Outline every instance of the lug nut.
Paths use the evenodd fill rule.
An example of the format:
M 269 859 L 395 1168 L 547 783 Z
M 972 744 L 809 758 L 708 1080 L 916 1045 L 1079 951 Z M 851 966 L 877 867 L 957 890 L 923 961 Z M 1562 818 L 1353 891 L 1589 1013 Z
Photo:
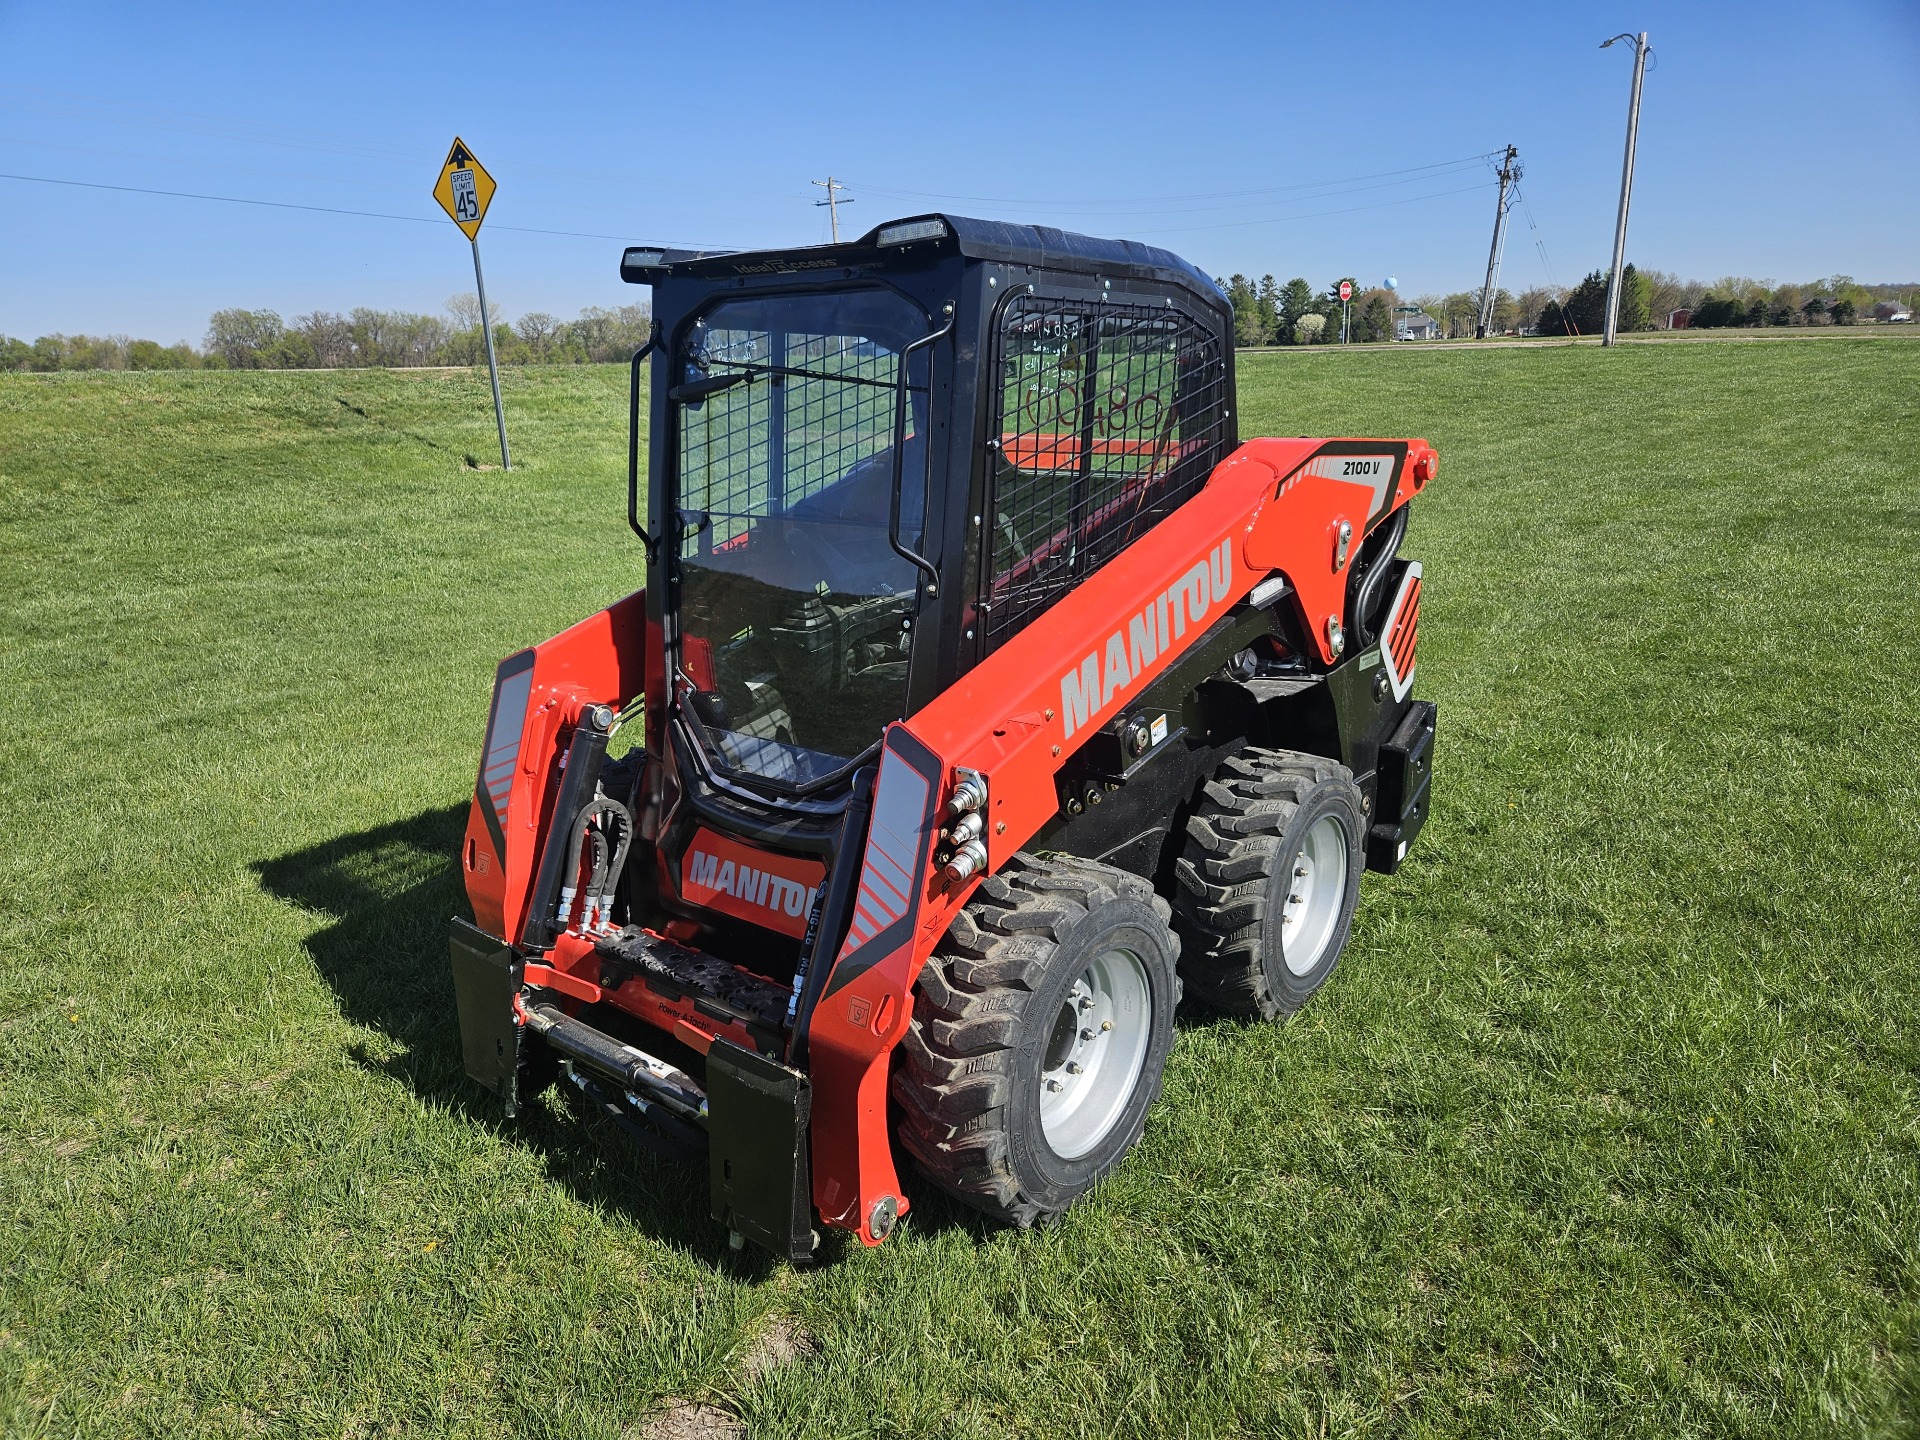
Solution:
M 1077 1062 L 1069 1061 L 1065 1067 L 1069 1074 L 1078 1075 L 1083 1073 L 1083 1067 Z
M 1113 1030 L 1115 1024 L 1110 1020 L 1106 1020 L 1101 1023 L 1100 1028 L 1102 1032 L 1109 1032 Z
M 1051 1092 L 1060 1092 L 1063 1088 L 1063 1082 L 1056 1079 L 1050 1079 L 1046 1081 L 1046 1088 Z
M 1091 1028 L 1081 1029 L 1079 1038 L 1083 1041 L 1090 1041 L 1095 1038 L 1097 1032 Z

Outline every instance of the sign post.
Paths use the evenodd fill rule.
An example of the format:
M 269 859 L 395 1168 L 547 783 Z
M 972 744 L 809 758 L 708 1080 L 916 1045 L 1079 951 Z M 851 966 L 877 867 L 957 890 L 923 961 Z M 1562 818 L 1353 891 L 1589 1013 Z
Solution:
M 459 138 L 455 138 L 433 191 L 434 197 L 469 239 L 472 245 L 481 323 L 486 350 L 502 460 L 502 469 L 511 470 L 511 466 L 500 391 L 490 313 L 487 304 L 477 235 L 497 185 Z
M 1344 280 L 1340 283 L 1338 291 L 1343 306 L 1342 339 L 1342 344 L 1349 343 L 1350 327 L 1350 302 L 1354 287 L 1350 281 Z

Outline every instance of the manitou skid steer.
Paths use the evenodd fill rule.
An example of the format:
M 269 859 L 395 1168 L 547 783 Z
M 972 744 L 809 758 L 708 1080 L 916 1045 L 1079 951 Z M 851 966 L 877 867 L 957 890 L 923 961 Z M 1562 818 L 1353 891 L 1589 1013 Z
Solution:
M 627 552 L 582 558 L 616 576 L 645 570 L 645 589 L 499 665 L 462 860 L 474 921 L 453 920 L 451 950 L 466 1068 L 514 1109 L 557 1078 L 649 1146 L 707 1156 L 713 1216 L 736 1236 L 804 1261 L 825 1224 L 879 1245 L 909 1206 L 896 1161 L 968 1204 L 1018 1226 L 1059 1214 L 1123 1158 L 1159 1091 L 1182 990 L 1231 1015 L 1284 1017 L 1327 980 L 1346 942 L 1363 869 L 1393 871 L 1426 820 L 1435 707 L 1412 697 L 1422 568 L 1398 555 L 1411 499 L 1434 478 L 1437 456 L 1423 440 L 1238 439 L 1230 306 L 1207 276 L 1164 250 L 1043 229 L 928 214 L 835 246 L 752 253 L 627 249 L 621 278 L 652 287 L 654 332 L 632 363 Z M 640 489 L 642 395 L 648 397 L 648 482 Z

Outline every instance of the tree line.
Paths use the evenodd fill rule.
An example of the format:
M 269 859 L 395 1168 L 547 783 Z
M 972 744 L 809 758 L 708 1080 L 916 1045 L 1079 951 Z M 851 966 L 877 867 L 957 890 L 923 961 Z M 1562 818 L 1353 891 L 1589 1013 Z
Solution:
M 215 369 L 468 366 L 485 359 L 478 299 L 470 293 L 451 297 L 441 315 L 357 308 L 345 314 L 317 311 L 285 321 L 273 310 L 224 309 L 213 314 L 200 347 L 183 342 L 170 346 L 126 336 L 44 335 L 30 342 L 0 334 L 0 371 Z M 1691 328 L 1850 324 L 1867 317 L 1881 300 L 1920 301 L 1920 285 L 1864 285 L 1843 274 L 1795 285 L 1732 276 L 1705 283 L 1626 265 L 1618 327 L 1623 331 L 1663 328 L 1674 311 L 1689 310 Z M 508 323 L 497 306 L 491 307 L 496 353 L 503 364 L 575 364 L 625 361 L 645 341 L 651 322 L 646 304 L 585 308 L 571 321 L 534 311 Z M 1270 273 L 1255 281 L 1239 273 L 1218 282 L 1232 303 L 1237 343 L 1243 347 L 1337 343 L 1341 338 L 1340 280 L 1319 291 L 1299 276 L 1280 285 Z M 1548 286 L 1495 294 L 1492 330 L 1500 334 L 1586 335 L 1603 329 L 1608 272 L 1595 270 L 1571 288 Z M 1349 276 L 1354 292 L 1347 318 L 1353 342 L 1389 341 L 1408 308 L 1431 317 L 1446 338 L 1472 337 L 1481 307 L 1479 291 L 1421 295 L 1408 302 L 1384 287 L 1362 287 Z
M 284 321 L 274 310 L 223 309 L 213 314 L 200 347 L 183 342 L 170 346 L 126 336 L 44 335 L 30 342 L 0 334 L 0 371 L 219 369 L 300 369 L 366 367 L 466 366 L 485 362 L 485 341 L 477 297 L 468 294 L 451 297 L 443 315 L 357 308 L 345 314 L 317 311 Z M 571 321 L 534 311 L 508 323 L 497 306 L 489 306 L 497 357 L 504 364 L 580 364 L 627 360 L 645 342 L 651 322 L 648 306 L 637 304 L 616 308 L 588 307 Z
M 1787 285 L 1736 276 L 1703 283 L 1660 271 L 1640 271 L 1630 263 L 1624 267 L 1618 329 L 1630 331 L 1665 328 L 1673 311 L 1688 310 L 1691 328 L 1850 324 L 1869 316 L 1879 300 L 1920 301 L 1920 285 L 1864 285 L 1845 275 Z M 1256 281 L 1237 273 L 1218 282 L 1233 306 L 1237 344 L 1244 347 L 1336 343 L 1341 339 L 1342 306 L 1338 281 L 1318 292 L 1302 277 L 1280 284 L 1269 274 Z M 1583 335 L 1601 333 L 1610 271 L 1595 270 L 1571 288 L 1542 285 L 1516 295 L 1502 288 L 1495 293 L 1491 331 L 1498 334 Z M 1348 318 L 1351 339 L 1358 344 L 1394 339 L 1397 322 L 1410 310 L 1429 316 L 1445 338 L 1471 338 L 1476 332 L 1482 302 L 1479 290 L 1421 295 L 1407 302 L 1385 287 L 1364 288 L 1347 276 L 1354 287 Z

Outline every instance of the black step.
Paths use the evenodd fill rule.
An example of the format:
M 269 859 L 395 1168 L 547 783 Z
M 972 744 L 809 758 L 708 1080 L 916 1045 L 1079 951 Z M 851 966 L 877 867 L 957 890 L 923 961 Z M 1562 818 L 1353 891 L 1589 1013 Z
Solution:
M 780 1034 L 785 1031 L 790 994 L 789 988 L 708 954 L 678 944 L 631 925 L 597 943 L 596 952 L 605 964 L 640 977 L 671 993 L 690 995 L 711 1013 Z

